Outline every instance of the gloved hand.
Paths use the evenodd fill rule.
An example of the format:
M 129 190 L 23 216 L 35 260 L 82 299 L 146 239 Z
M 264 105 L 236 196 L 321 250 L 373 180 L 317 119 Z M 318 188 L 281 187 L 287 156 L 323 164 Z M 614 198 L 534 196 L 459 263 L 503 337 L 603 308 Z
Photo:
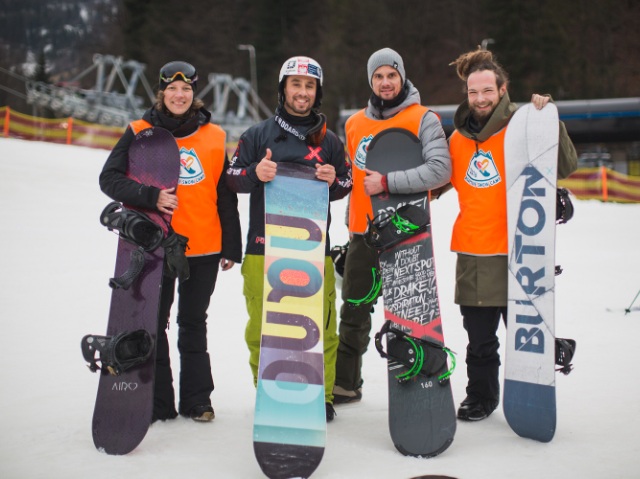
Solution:
M 168 235 L 163 241 L 162 244 L 165 252 L 166 270 L 165 274 L 169 276 L 183 281 L 188 279 L 190 275 L 189 266 L 185 253 L 186 249 L 188 246 L 188 238 L 179 234 L 172 230 L 171 229 Z

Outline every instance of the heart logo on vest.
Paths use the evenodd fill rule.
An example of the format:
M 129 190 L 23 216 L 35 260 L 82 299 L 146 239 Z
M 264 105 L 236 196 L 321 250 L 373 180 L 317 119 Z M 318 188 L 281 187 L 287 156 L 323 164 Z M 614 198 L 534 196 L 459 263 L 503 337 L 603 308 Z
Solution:
M 465 181 L 474 188 L 487 188 L 501 182 L 500 174 L 492 157 L 491 152 L 485 152 L 482 150 L 478 150 L 471 159 L 465 176 Z
M 179 179 L 179 185 L 192 185 L 201 182 L 205 177 L 201 163 L 194 149 L 188 149 L 183 146 L 180 150 L 180 163 L 181 163 Z

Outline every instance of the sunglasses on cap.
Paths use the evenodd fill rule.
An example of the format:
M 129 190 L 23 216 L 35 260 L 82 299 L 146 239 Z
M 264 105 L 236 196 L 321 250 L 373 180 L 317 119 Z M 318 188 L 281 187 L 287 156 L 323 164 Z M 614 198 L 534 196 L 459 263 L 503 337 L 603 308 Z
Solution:
M 186 62 L 178 61 L 173 61 L 163 66 L 160 71 L 160 81 L 164 83 L 170 83 L 177 80 L 181 80 L 188 84 L 192 84 L 198 80 L 198 76 L 195 67 Z

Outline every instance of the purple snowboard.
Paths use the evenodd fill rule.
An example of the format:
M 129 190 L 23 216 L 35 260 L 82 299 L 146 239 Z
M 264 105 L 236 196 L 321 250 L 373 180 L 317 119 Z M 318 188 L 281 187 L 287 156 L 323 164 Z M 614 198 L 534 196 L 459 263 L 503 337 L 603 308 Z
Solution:
M 100 378 L 93 418 L 92 429 L 94 444 L 99 451 L 115 455 L 127 454 L 137 447 L 145 436 L 152 419 L 153 405 L 155 358 L 155 349 L 148 361 L 117 376 L 112 376 L 105 370 L 100 370 Z M 145 267 L 129 289 L 113 289 L 106 336 L 112 336 L 123 331 L 147 330 L 153 338 L 155 345 L 164 253 L 163 248 L 159 247 L 152 252 L 145 252 Z M 129 150 L 129 177 L 141 183 L 164 189 L 177 186 L 180 167 L 180 157 L 177 145 L 171 133 L 161 128 L 149 128 L 138 133 Z M 119 239 L 114 277 L 118 277 L 128 269 L 131 252 L 138 248 L 130 242 Z M 145 210 L 146 214 L 167 232 L 171 216 Z

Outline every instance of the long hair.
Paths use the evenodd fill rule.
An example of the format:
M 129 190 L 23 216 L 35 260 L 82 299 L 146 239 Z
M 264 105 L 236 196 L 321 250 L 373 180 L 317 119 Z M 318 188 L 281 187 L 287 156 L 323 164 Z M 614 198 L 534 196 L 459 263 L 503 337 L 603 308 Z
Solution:
M 468 77 L 473 73 L 477 71 L 482 71 L 489 70 L 495 73 L 498 88 L 508 84 L 509 79 L 508 75 L 504 69 L 495 59 L 491 51 L 483 50 L 479 45 L 478 49 L 462 54 L 453 62 L 448 65 L 455 66 L 457 75 L 463 80 L 465 92 Z

